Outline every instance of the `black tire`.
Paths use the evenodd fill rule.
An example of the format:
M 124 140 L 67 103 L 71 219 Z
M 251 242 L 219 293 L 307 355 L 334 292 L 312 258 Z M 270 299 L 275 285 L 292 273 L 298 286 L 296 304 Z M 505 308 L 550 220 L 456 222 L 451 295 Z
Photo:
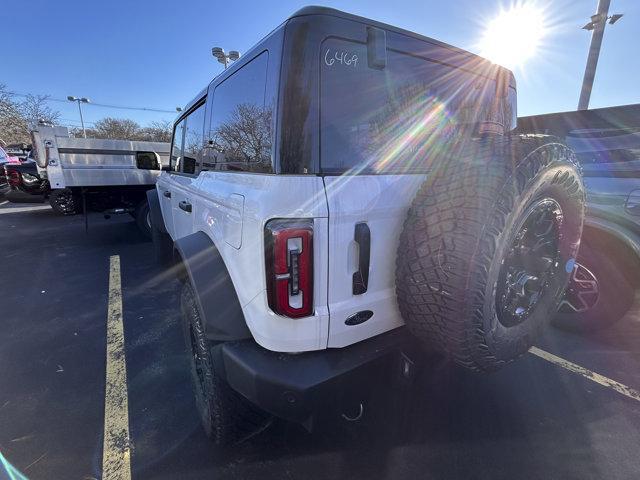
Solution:
M 240 442 L 261 431 L 269 425 L 271 420 L 269 415 L 250 403 L 241 395 L 232 389 L 225 380 L 219 377 L 214 370 L 213 361 L 210 342 L 206 338 L 191 285 L 187 280 L 183 286 L 181 297 L 181 305 L 185 338 L 187 348 L 191 355 L 191 372 L 197 408 L 200 415 L 205 432 L 215 445 L 223 446 Z
M 517 358 L 530 348 L 539 332 L 555 313 L 564 291 L 580 240 L 584 215 L 584 187 L 573 154 L 566 146 L 547 136 L 537 135 L 515 136 L 471 141 L 439 164 L 418 192 L 408 213 L 400 239 L 397 261 L 396 289 L 400 311 L 409 329 L 424 345 L 447 355 L 458 364 L 475 371 L 492 371 Z M 521 275 L 522 284 L 514 280 L 511 264 L 532 262 L 539 271 L 538 276 Z M 526 309 L 510 301 L 522 294 L 529 302 Z M 537 236 L 550 236 L 554 239 L 540 243 Z M 535 241 L 525 249 L 524 239 Z M 536 252 L 544 246 L 546 257 Z
M 151 215 L 149 205 L 146 198 L 137 205 L 134 213 L 134 217 L 137 225 L 142 234 L 147 238 L 150 239 L 152 238 L 152 232 Z
M 49 202 L 52 208 L 55 212 L 65 216 L 70 215 L 74 215 L 82 211 L 82 206 L 78 196 L 71 190 L 67 188 L 63 189 L 52 190 L 49 196 Z
M 624 267 L 608 256 L 595 249 L 587 242 L 583 242 L 579 251 L 577 263 L 558 311 L 552 322 L 554 326 L 562 330 L 580 333 L 594 332 L 609 327 L 622 318 L 629 310 L 633 304 L 635 291 L 633 286 L 624 274 Z

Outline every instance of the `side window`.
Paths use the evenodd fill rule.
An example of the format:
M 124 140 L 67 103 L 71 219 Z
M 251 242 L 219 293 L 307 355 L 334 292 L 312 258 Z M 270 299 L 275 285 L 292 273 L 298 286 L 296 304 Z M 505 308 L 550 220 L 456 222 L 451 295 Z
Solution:
M 182 169 L 182 173 L 195 174 L 199 173 L 203 147 L 204 133 L 205 105 L 204 102 L 186 117 L 186 125 L 184 139 L 184 147 Z
M 620 129 L 612 124 L 611 128 L 580 129 L 570 131 L 565 138 L 566 143 L 575 153 L 579 162 L 585 167 L 592 165 L 631 162 L 640 163 L 640 126 L 627 126 Z
M 174 128 L 172 143 L 170 162 L 170 171 L 181 171 L 183 145 L 184 141 L 184 135 L 185 119 L 182 119 Z
M 158 154 L 156 152 L 140 151 L 136 153 L 136 166 L 138 169 L 153 170 L 160 170 L 160 163 Z
M 203 164 L 203 170 L 230 170 L 269 173 L 273 171 L 271 159 L 273 106 L 265 103 L 265 94 L 267 78 L 268 51 L 255 58 L 215 88 L 212 106 L 212 114 L 208 136 L 207 154 Z

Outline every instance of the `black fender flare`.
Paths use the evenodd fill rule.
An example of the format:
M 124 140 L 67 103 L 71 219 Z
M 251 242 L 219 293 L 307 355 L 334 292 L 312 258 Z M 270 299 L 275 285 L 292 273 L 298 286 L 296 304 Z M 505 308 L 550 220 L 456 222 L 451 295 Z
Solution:
M 158 195 L 158 191 L 155 187 L 146 191 L 146 196 L 149 206 L 151 216 L 151 220 L 152 226 L 156 228 L 163 233 L 168 234 L 163 218 Z
M 633 224 L 629 224 L 629 220 L 618 218 L 611 219 L 611 214 L 591 208 L 585 220 L 585 227 L 605 233 L 618 240 L 640 259 L 640 237 L 633 228 Z
M 203 326 L 208 339 L 214 341 L 232 341 L 253 338 L 247 326 L 236 291 L 225 264 L 217 248 L 211 239 L 204 232 L 200 231 L 176 240 L 174 244 L 183 267 L 186 278 L 192 285 L 200 315 L 203 320 Z

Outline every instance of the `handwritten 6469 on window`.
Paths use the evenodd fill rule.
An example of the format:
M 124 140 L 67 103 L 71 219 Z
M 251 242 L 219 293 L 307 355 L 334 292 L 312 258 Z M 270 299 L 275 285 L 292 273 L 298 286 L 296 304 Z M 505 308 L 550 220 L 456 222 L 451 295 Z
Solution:
M 357 54 L 351 52 L 326 49 L 324 57 L 324 61 L 327 66 L 342 65 L 347 66 L 351 66 L 356 67 L 359 59 Z

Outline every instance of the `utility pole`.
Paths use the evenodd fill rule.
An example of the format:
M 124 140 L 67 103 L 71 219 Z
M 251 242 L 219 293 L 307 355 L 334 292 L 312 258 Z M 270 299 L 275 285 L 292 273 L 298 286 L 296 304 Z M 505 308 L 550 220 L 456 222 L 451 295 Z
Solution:
M 592 31 L 592 35 L 581 91 L 578 106 L 578 110 L 587 110 L 588 108 L 601 47 L 604 32 L 606 23 L 613 24 L 621 18 L 623 14 L 616 14 L 609 17 L 608 14 L 610 4 L 610 0 L 599 0 L 596 14 L 591 16 L 591 21 L 581 28 Z
M 68 96 L 67 98 L 68 100 L 73 102 L 77 102 L 79 111 L 80 117 L 83 133 L 84 138 L 86 138 L 86 132 L 84 124 L 81 106 L 81 103 L 90 103 L 90 99 L 83 97 L 79 98 L 74 96 Z

